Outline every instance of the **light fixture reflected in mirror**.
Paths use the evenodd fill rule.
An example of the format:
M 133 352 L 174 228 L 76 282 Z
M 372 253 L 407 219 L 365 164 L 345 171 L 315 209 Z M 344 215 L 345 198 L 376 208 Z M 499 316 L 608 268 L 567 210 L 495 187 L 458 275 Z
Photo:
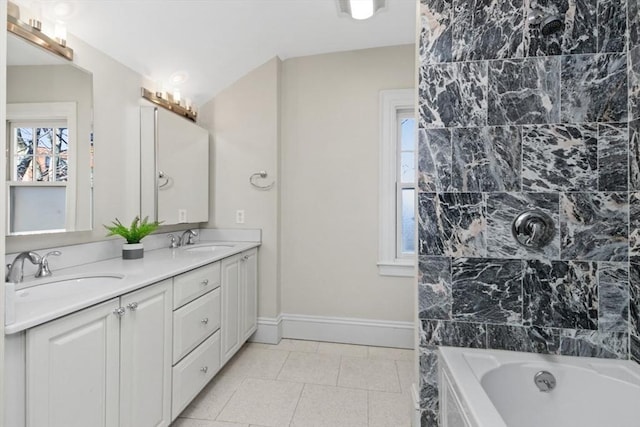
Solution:
M 364 20 L 372 17 L 376 13 L 385 7 L 386 0 L 337 0 L 339 11 L 348 15 L 357 20 Z
M 187 105 L 181 104 L 179 91 L 176 90 L 174 93 L 177 97 L 165 91 L 154 92 L 142 87 L 141 92 L 141 96 L 145 99 L 153 103 L 177 114 L 190 120 L 195 122 L 197 117 L 197 113 L 191 105 Z
M 55 36 L 59 40 L 55 40 L 41 31 L 41 19 L 38 15 L 29 19 L 29 25 L 20 19 L 20 12 L 18 6 L 10 2 L 11 7 L 9 8 L 10 12 L 7 16 L 7 31 L 24 39 L 29 42 L 47 50 L 68 60 L 73 62 L 73 50 L 66 46 L 66 27 L 64 30 L 64 35 L 59 38 L 58 31 L 62 34 L 62 30 L 57 30 Z

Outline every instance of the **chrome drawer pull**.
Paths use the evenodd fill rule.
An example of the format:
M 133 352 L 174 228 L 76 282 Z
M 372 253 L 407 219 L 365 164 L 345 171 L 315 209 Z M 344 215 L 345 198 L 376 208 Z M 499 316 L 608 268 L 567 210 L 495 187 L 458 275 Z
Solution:
M 206 374 L 208 371 L 208 367 L 206 366 L 203 367 L 199 370 Z
M 129 308 L 129 310 L 134 311 L 138 308 L 138 304 L 137 302 L 133 302 L 129 304 L 128 303 L 127 308 Z
M 200 283 L 204 286 L 207 286 L 209 284 L 209 280 L 207 279 L 204 280 Z
M 201 324 L 202 323 L 206 325 L 208 324 L 209 320 L 208 318 L 205 318 L 201 320 Z

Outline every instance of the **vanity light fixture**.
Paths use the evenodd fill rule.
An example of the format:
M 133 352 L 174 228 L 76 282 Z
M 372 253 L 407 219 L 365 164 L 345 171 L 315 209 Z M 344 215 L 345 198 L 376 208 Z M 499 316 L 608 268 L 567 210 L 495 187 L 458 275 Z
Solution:
M 176 99 L 171 94 L 162 92 L 154 92 L 142 87 L 141 94 L 143 98 L 155 104 L 175 113 L 192 121 L 195 122 L 197 117 L 197 112 L 190 106 L 185 106 L 180 103 L 180 98 Z
M 386 0 L 338 0 L 338 7 L 340 12 L 350 15 L 354 20 L 364 20 L 371 17 L 381 9 L 383 9 L 386 5 Z
M 45 49 L 70 61 L 73 61 L 74 53 L 72 49 L 66 46 L 66 28 L 64 32 L 64 37 L 56 41 L 41 31 L 41 21 L 36 18 L 29 19 L 29 25 L 23 22 L 13 13 L 7 15 L 7 31 L 24 39 L 29 42 Z M 17 15 L 19 16 L 19 11 Z

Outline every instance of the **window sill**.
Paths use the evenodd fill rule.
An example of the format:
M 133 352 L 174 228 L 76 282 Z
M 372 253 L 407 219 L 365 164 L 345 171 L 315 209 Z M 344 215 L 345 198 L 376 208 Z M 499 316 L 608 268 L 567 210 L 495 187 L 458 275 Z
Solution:
M 412 260 L 394 260 L 392 261 L 378 262 L 378 269 L 379 275 L 384 276 L 407 277 L 415 277 L 416 274 L 415 269 L 415 262 Z

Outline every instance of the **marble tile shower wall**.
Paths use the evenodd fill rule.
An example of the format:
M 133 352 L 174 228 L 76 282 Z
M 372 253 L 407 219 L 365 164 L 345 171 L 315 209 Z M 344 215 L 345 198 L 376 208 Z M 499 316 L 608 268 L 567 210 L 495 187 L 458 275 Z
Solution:
M 419 305 L 422 426 L 438 426 L 437 345 L 474 347 L 612 358 L 640 358 L 640 24 L 638 0 L 421 0 L 421 18 L 419 88 L 419 158 L 418 162 L 419 264 L 418 291 Z M 555 238 L 543 250 L 529 250 L 517 244 L 511 234 L 511 223 L 520 212 L 533 209 L 545 212 L 556 222 Z M 562 25 L 554 32 L 544 27 L 547 18 L 558 16 Z

